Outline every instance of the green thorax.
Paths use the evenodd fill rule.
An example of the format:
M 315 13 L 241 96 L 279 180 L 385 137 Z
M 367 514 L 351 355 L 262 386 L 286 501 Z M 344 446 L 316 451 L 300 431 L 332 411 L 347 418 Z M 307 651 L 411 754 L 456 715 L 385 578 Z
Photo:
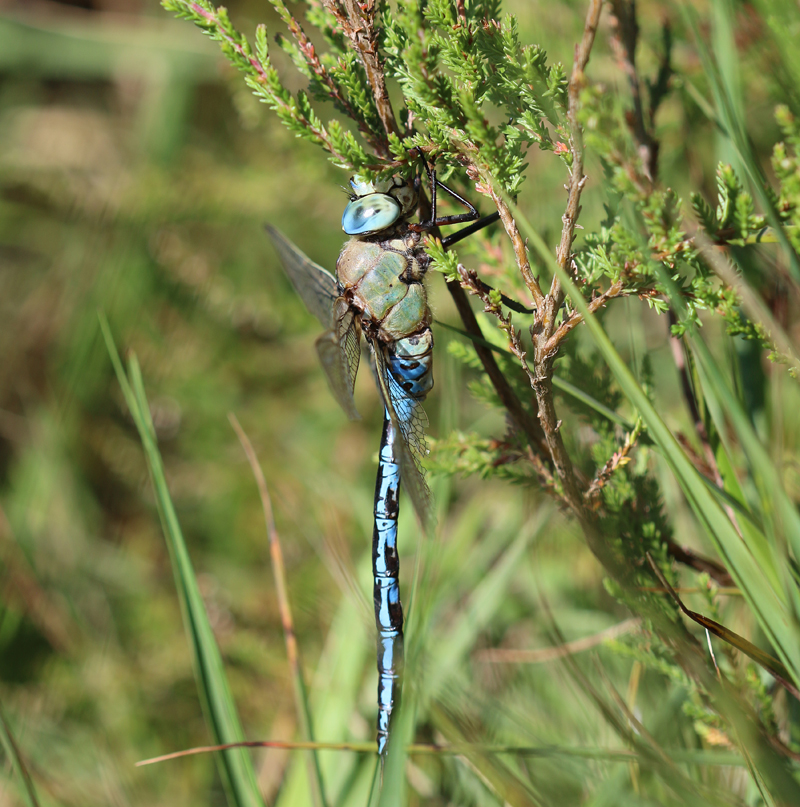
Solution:
M 337 262 L 337 276 L 348 302 L 360 311 L 363 318 L 379 326 L 379 335 L 386 341 L 392 342 L 415 333 L 428 326 L 431 320 L 425 288 L 422 282 L 427 258 L 418 245 L 416 234 L 408 234 L 406 238 L 383 240 L 353 237 L 345 244 Z

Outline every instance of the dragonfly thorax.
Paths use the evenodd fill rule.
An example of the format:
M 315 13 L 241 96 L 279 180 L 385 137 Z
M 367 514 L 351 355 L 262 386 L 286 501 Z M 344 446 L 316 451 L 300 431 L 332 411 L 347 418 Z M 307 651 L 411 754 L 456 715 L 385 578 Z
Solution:
M 428 258 L 419 246 L 419 236 L 409 232 L 406 237 L 385 240 L 352 238 L 344 245 L 337 262 L 338 281 L 348 302 L 360 312 L 367 332 L 372 331 L 383 341 L 392 342 L 419 332 L 430 324 L 431 317 L 423 281 Z
M 350 236 L 365 236 L 385 231 L 408 218 L 414 211 L 418 199 L 416 191 L 406 182 L 398 177 L 383 181 L 368 181 L 355 175 L 350 181 L 353 193 L 342 217 L 342 229 Z

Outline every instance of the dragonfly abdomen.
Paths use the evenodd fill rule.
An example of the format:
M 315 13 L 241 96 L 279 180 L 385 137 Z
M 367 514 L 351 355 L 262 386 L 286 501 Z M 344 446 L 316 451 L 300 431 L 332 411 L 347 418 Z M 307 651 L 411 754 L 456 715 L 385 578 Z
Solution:
M 399 559 L 397 549 L 397 527 L 399 508 L 400 467 L 395 454 L 396 428 L 387 414 L 385 418 L 381 442 L 375 495 L 373 545 L 374 603 L 376 623 L 378 630 L 378 746 L 380 755 L 384 753 L 388 741 L 392 711 L 399 703 L 399 684 L 403 654 L 403 616 L 399 588 Z
M 397 340 L 390 349 L 389 362 L 389 367 L 392 374 L 404 390 L 418 400 L 422 401 L 433 386 L 432 364 L 433 360 L 433 336 L 430 328 L 426 327 L 423 331 L 412 336 Z

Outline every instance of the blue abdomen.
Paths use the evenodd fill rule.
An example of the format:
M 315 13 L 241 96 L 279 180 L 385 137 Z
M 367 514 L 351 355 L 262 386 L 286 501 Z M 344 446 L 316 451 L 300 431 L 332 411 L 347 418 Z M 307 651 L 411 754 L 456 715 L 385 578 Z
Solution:
M 433 339 L 431 330 L 427 327 L 422 333 L 396 341 L 390 350 L 389 365 L 391 373 L 405 391 L 418 400 L 423 400 L 433 385 L 432 361 L 433 357 Z

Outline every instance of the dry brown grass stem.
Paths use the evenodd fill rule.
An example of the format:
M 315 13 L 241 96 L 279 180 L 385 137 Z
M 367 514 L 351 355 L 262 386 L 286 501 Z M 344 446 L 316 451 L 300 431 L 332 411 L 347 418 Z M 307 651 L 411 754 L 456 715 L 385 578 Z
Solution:
M 290 670 L 292 676 L 295 693 L 295 702 L 302 738 L 309 743 L 313 742 L 313 729 L 301 664 L 299 651 L 287 588 L 285 567 L 279 535 L 274 520 L 271 500 L 265 478 L 252 444 L 234 414 L 229 412 L 228 418 L 241 444 L 249 463 L 258 488 L 266 525 L 274 580 Z M 308 756 L 309 777 L 312 787 L 314 804 L 324 807 L 325 799 L 316 761 L 311 751 Z
M 490 648 L 476 654 L 475 659 L 480 662 L 493 663 L 538 664 L 554 661 L 595 647 L 607 641 L 635 630 L 641 625 L 642 620 L 636 617 L 628 619 L 590 636 L 541 649 Z

